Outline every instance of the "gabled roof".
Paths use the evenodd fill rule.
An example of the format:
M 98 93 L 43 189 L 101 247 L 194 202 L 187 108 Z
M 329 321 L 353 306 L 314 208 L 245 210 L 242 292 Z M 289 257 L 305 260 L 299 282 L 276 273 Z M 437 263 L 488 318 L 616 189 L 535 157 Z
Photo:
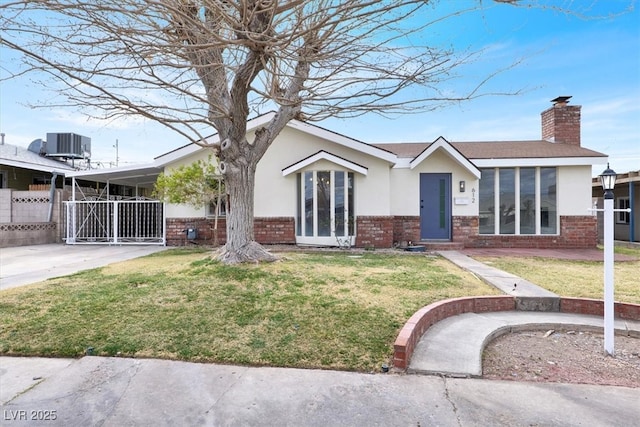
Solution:
M 608 155 L 578 146 L 564 143 L 555 143 L 542 140 L 535 140 L 531 141 L 497 141 L 475 142 L 450 142 L 449 144 L 477 167 L 504 166 L 518 164 L 530 166 L 535 165 L 541 166 L 550 165 L 582 165 L 600 163 L 606 160 Z M 404 165 L 413 163 L 415 159 L 428 149 L 433 143 L 395 143 L 375 144 L 375 146 L 395 153 L 399 159 L 404 159 Z
M 25 148 L 10 144 L 5 143 L 0 145 L 0 164 L 14 167 L 50 173 L 55 172 L 65 174 L 76 169 L 63 162 L 44 157 Z
M 455 148 L 444 138 L 441 135 L 437 140 L 430 144 L 417 156 L 409 163 L 410 168 L 413 169 L 434 153 L 438 151 L 443 151 L 451 158 L 479 179 L 481 177 L 481 173 L 479 169 Z
M 555 143 L 542 140 L 532 141 L 497 141 L 475 142 L 448 142 L 469 160 L 478 159 L 551 158 L 570 157 L 607 157 L 605 154 L 578 146 L 562 143 Z M 394 153 L 400 158 L 415 158 L 433 143 L 385 143 L 383 144 L 373 144 L 377 147 Z
M 292 128 L 342 146 L 361 152 L 386 161 L 395 165 L 397 158 L 395 154 L 387 150 L 382 149 L 375 146 L 340 134 L 312 124 L 293 119 L 287 123 L 286 127 Z M 199 145 L 194 143 L 190 143 L 155 158 L 154 164 L 161 166 L 192 154 L 203 148 Z M 247 132 L 251 132 L 266 124 L 275 116 L 275 112 L 269 112 L 248 121 L 247 126 Z M 219 136 L 215 134 L 205 139 L 206 144 L 214 144 L 219 142 Z
M 366 176 L 368 172 L 368 168 L 355 163 L 325 151 L 322 150 L 297 162 L 287 167 L 282 170 L 282 175 L 286 176 L 299 170 L 320 160 L 326 160 Z

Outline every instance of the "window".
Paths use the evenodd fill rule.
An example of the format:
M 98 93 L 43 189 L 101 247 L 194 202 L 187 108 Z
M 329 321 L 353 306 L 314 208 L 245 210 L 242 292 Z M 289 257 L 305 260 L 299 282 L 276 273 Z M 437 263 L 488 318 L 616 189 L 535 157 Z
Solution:
M 481 172 L 481 178 L 479 182 L 479 205 L 480 209 L 479 224 L 479 230 L 480 234 L 494 234 L 495 226 L 495 173 L 494 169 L 483 169 Z
M 557 234 L 557 219 L 556 196 L 556 168 L 540 168 L 540 210 L 541 218 L 540 222 L 541 230 L 541 234 Z
M 556 168 L 517 168 L 506 168 L 482 169 L 479 185 L 479 234 L 520 235 L 557 234 L 557 223 Z
M 630 224 L 630 212 L 616 212 L 616 223 L 621 224 Z M 630 209 L 630 199 L 627 197 L 616 198 L 616 209 Z
M 327 238 L 328 244 L 331 240 L 335 243 L 335 237 L 354 236 L 354 197 L 353 192 L 354 174 L 346 171 L 306 171 L 297 175 L 297 191 L 298 197 L 297 208 L 296 235 L 313 238 Z
M 207 181 L 209 185 L 209 190 L 208 195 L 211 199 L 207 206 L 207 217 L 215 217 L 217 212 L 218 217 L 222 216 L 226 216 L 228 209 L 227 205 L 228 203 L 224 188 L 224 182 L 222 177 L 218 175 L 207 177 Z
M 511 168 L 499 169 L 499 181 L 500 195 L 499 204 L 500 208 L 499 225 L 499 234 L 515 234 L 516 226 L 515 222 L 516 214 L 516 209 L 515 200 L 516 196 L 515 183 L 515 169 Z
M 519 190 L 520 228 L 520 234 L 535 234 L 536 226 L 536 197 L 535 184 L 536 168 L 520 168 Z
M 222 199 L 221 197 L 220 203 L 216 203 L 216 200 L 210 201 L 207 207 L 207 217 L 215 217 L 216 213 L 216 209 L 220 209 L 217 213 L 218 217 L 226 216 L 227 208 L 227 199 L 223 193 Z

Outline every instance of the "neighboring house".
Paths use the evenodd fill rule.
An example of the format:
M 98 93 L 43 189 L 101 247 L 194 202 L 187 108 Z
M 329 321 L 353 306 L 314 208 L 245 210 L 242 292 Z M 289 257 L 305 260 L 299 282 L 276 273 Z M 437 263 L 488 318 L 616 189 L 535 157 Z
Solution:
M 532 141 L 451 142 L 442 137 L 428 143 L 368 144 L 305 122 L 292 120 L 275 140 L 257 166 L 255 190 L 255 238 L 260 243 L 312 245 L 351 245 L 374 248 L 426 244 L 436 247 L 506 247 L 571 248 L 593 247 L 597 244 L 596 218 L 591 213 L 591 173 L 593 165 L 606 164 L 607 156 L 580 146 L 580 106 L 568 106 L 569 96 L 553 99 L 554 105 L 542 113 L 542 139 Z M 208 157 L 211 152 L 195 144 L 190 144 L 155 158 L 154 164 L 127 171 L 76 172 L 69 176 L 107 183 L 109 172 L 123 180 L 127 174 L 134 181 L 136 174 L 145 175 L 147 181 L 155 174 Z M 183 205 L 167 205 L 163 213 L 166 226 L 164 244 L 185 244 L 185 229 L 197 229 L 198 239 L 205 242 L 211 237 L 211 207 L 196 209 Z M 273 117 L 271 112 L 248 122 L 248 138 Z M 224 221 L 219 227 L 224 231 Z M 224 242 L 224 232 L 219 237 Z
M 73 167 L 64 162 L 43 156 L 29 149 L 6 143 L 5 143 L 3 134 L 0 144 L 0 189 L 12 189 L 18 191 L 26 191 L 39 185 L 48 187 L 51 182 L 55 179 L 55 184 L 56 188 L 62 188 L 64 180 L 65 173 L 76 170 Z
M 29 149 L 6 143 L 3 134 L 0 143 L 0 247 L 59 242 L 60 238 L 61 206 L 65 174 L 74 171 L 73 167 L 64 162 L 48 158 Z
M 618 174 L 614 191 L 614 209 L 626 209 L 631 208 L 631 212 L 614 212 L 614 240 L 633 242 L 640 242 L 640 208 L 640 170 Z M 603 207 L 603 191 L 599 176 L 598 178 L 593 178 L 592 183 L 593 198 L 598 206 Z M 599 231 L 599 237 L 602 238 L 603 231 L 601 221 L 598 222 Z

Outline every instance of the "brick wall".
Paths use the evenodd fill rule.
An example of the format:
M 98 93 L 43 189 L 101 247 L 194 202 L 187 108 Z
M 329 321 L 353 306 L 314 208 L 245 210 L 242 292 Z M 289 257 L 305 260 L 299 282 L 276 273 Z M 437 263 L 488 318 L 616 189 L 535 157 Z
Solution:
M 517 297 L 506 295 L 486 296 L 457 298 L 440 301 L 423 307 L 413 314 L 405 324 L 398 335 L 394 343 L 393 368 L 406 371 L 415 348 L 423 334 L 434 324 L 448 317 L 470 312 L 474 313 L 504 311 L 513 311 L 519 309 L 516 303 Z M 599 300 L 561 297 L 560 301 L 559 312 L 603 316 L 603 301 Z M 622 319 L 640 321 L 640 304 L 621 303 L 615 302 L 615 317 Z
M 454 216 L 452 220 L 453 243 L 462 243 L 465 247 L 527 248 L 549 249 L 554 248 L 594 248 L 597 243 L 596 217 L 589 215 L 585 216 L 560 217 L 561 235 L 478 235 L 478 217 Z M 357 235 L 355 246 L 363 248 L 388 248 L 410 241 L 420 243 L 420 218 L 416 216 L 370 216 L 372 217 L 357 217 Z M 275 217 L 271 218 L 255 218 L 255 240 L 263 244 L 295 244 L 295 220 L 290 217 Z M 196 228 L 198 233 L 197 244 L 213 244 L 213 220 L 202 218 L 167 218 L 167 246 L 181 246 L 187 244 L 185 228 Z M 226 240 L 226 219 L 220 218 L 218 224 L 218 243 L 223 245 Z
M 214 245 L 214 220 L 205 218 L 167 218 L 166 229 L 166 244 L 169 246 L 183 246 L 188 243 L 185 231 L 188 228 L 195 228 L 197 231 L 197 238 L 193 241 L 200 244 L 210 245 Z M 226 222 L 225 218 L 218 218 L 218 244 L 224 244 L 226 240 Z
M 465 246 L 467 246 L 469 241 L 477 236 L 479 231 L 479 218 L 474 216 L 452 216 L 452 242 L 461 243 Z
M 420 216 L 393 216 L 393 243 L 403 246 L 407 245 L 409 241 L 414 242 L 420 242 Z
M 589 315 L 602 316 L 604 315 L 604 301 L 595 299 L 577 298 L 561 297 L 560 302 L 560 311 L 564 313 L 585 314 Z M 614 305 L 614 312 L 616 318 L 625 319 L 640 321 L 640 304 L 634 304 L 615 302 Z
M 419 340 L 429 327 L 438 322 L 448 317 L 464 313 L 471 312 L 504 311 L 515 310 L 515 299 L 511 296 L 487 296 L 485 297 L 472 297 L 451 299 L 437 302 L 424 307 L 419 310 L 407 321 L 396 339 L 394 346 L 394 355 L 393 364 L 394 368 L 404 370 L 408 367 L 408 363 Z
M 210 245 L 214 245 L 214 220 L 205 218 L 167 218 L 166 243 L 169 246 L 182 246 L 188 243 L 184 230 L 188 228 L 195 228 L 197 231 L 197 238 L 193 242 L 200 244 Z M 256 241 L 263 244 L 295 244 L 295 225 L 294 218 L 282 217 L 276 217 L 272 218 L 255 218 L 254 223 L 254 233 Z M 218 244 L 224 244 L 226 241 L 226 218 L 218 218 Z
M 356 246 L 367 248 L 389 248 L 393 246 L 394 240 L 394 228 L 393 217 L 389 216 L 362 216 L 357 218 L 356 227 Z
M 469 247 L 517 248 L 557 249 L 566 248 L 592 248 L 597 246 L 597 219 L 593 216 L 588 215 L 586 216 L 560 216 L 560 235 L 482 235 L 470 236 L 464 246 Z
M 255 218 L 254 227 L 255 238 L 258 243 L 265 244 L 296 244 L 295 233 L 295 220 L 291 217 L 272 217 L 268 218 Z

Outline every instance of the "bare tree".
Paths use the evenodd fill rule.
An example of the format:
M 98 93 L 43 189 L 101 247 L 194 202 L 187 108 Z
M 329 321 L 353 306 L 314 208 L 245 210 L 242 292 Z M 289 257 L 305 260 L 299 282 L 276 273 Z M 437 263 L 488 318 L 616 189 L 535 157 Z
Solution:
M 231 204 L 227 219 L 227 242 L 220 258 L 227 263 L 274 259 L 254 241 L 253 220 L 254 180 L 257 163 L 290 119 L 319 120 L 329 117 L 351 117 L 367 113 L 391 114 L 436 108 L 447 102 L 455 102 L 479 96 L 484 80 L 467 93 L 454 95 L 441 91 L 442 85 L 461 64 L 474 59 L 474 55 L 430 46 L 418 35 L 435 22 L 469 10 L 457 10 L 446 16 L 433 17 L 434 4 L 423 0 L 146 0 L 30 0 L 6 1 L 0 6 L 1 44 L 20 53 L 24 63 L 18 74 L 33 72 L 50 77 L 42 83 L 66 96 L 62 105 L 78 109 L 90 116 L 108 120 L 135 114 L 158 122 L 190 141 L 206 146 L 205 136 L 216 130 L 220 142 L 214 148 Z M 254 140 L 248 140 L 246 124 L 250 115 L 275 109 L 274 119 L 256 131 Z M 482 1 L 466 3 L 481 8 Z M 411 97 L 404 93 L 412 88 Z

